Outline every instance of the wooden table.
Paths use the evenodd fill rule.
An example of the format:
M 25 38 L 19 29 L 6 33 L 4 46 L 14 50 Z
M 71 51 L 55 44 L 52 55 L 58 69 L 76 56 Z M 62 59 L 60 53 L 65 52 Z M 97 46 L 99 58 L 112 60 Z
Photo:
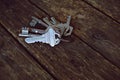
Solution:
M 25 1 L 17 0 L 1 0 L 0 3 L 0 80 L 120 80 L 120 0 L 109 0 L 109 2 L 105 0 L 62 0 L 64 1 L 58 0 L 23 0 Z M 58 21 L 65 22 L 68 15 L 72 16 L 71 24 L 74 28 L 73 32 L 70 38 L 70 42 L 66 43 L 67 42 L 62 42 L 58 45 L 53 48 L 46 44 L 41 43 L 29 44 L 25 43 L 24 38 L 19 37 L 18 35 L 20 32 L 22 26 L 28 26 L 32 15 L 41 19 L 44 17 L 49 17 L 54 16 Z

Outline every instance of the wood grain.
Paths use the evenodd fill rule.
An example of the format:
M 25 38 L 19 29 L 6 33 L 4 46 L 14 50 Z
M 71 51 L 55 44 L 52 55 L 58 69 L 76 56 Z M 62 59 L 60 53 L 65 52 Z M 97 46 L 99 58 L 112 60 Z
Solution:
M 92 48 L 98 52 L 107 59 L 115 65 L 119 67 L 120 68 L 120 34 L 120 24 L 117 23 L 108 17 L 98 11 L 92 7 L 88 5 L 81 0 L 73 1 L 75 0 L 67 0 L 63 1 L 57 0 L 51 0 L 53 1 L 45 0 L 41 1 L 37 0 L 30 0 L 30 2 L 35 4 L 37 6 L 41 8 L 45 11 L 49 13 L 51 16 L 55 16 L 57 19 L 63 21 L 61 22 L 65 22 L 66 20 L 66 16 L 70 15 L 72 16 L 72 20 L 71 25 L 74 26 L 74 34 L 87 44 Z
M 30 80 L 54 80 L 45 70 L 32 59 L 32 57 L 30 57 L 23 47 L 21 47 L 19 43 L 12 37 L 11 36 L 7 31 L 6 33 L 6 30 L 2 28 L 1 24 L 0 27 L 1 28 L 0 31 L 0 72 L 1 70 L 0 75 L 0 80 L 27 80 L 25 79 Z
M 101 11 L 105 13 L 109 16 L 113 18 L 119 22 L 120 24 L 120 13 L 119 15 L 120 11 L 120 0 L 110 0 L 108 1 L 104 0 L 82 0 L 85 1 L 95 7 Z
M 26 1 L 23 3 L 18 0 L 13 0 L 11 1 L 16 2 L 17 7 L 14 5 L 9 5 L 13 8 L 7 9 L 9 8 L 5 7 L 5 2 L 0 4 L 4 8 L 2 12 L 0 12 L 1 17 L 0 22 L 19 42 L 20 43 L 28 50 L 30 54 L 34 57 L 48 70 L 50 74 L 54 75 L 54 77 L 58 80 L 115 80 L 113 79 L 118 80 L 120 79 L 120 69 L 115 66 L 103 57 L 97 52 L 92 49 L 82 41 L 74 35 L 71 36 L 72 39 L 70 43 L 67 43 L 61 42 L 59 45 L 52 48 L 48 45 L 40 43 L 31 44 L 27 44 L 25 43 L 23 38 L 18 37 L 18 33 L 20 32 L 20 27 L 21 29 L 22 25 L 27 24 L 30 20 L 30 16 L 40 16 L 38 17 L 42 18 L 42 16 L 46 16 L 40 10 L 32 5 L 27 1 Z M 64 14 L 60 14 L 61 19 L 65 20 L 62 17 L 62 15 L 65 16 Z M 46 9 L 49 13 L 49 11 L 47 8 Z M 52 14 L 53 15 L 57 16 L 58 15 Z M 19 17 L 18 15 L 19 12 Z M 44 5 L 46 5 L 45 3 Z M 28 9 L 29 8 L 31 9 Z

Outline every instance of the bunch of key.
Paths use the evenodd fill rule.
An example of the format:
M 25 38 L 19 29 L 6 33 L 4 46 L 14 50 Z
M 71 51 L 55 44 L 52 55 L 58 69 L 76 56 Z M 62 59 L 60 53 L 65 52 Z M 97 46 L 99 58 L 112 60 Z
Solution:
M 32 16 L 32 19 L 30 23 L 29 24 L 31 27 L 30 28 L 26 27 L 22 27 L 22 30 L 20 34 L 19 35 L 19 36 L 26 37 L 25 40 L 26 43 L 31 43 L 40 42 L 49 44 L 52 48 L 53 47 L 58 44 L 60 43 L 62 35 L 63 36 L 67 36 L 71 35 L 73 28 L 74 27 L 70 26 L 70 24 L 71 16 L 68 16 L 67 21 L 66 23 L 62 23 L 58 21 L 53 17 L 50 18 L 50 19 L 47 17 L 43 18 L 43 20 L 37 18 Z M 39 24 L 45 27 L 44 31 L 43 29 L 38 29 L 37 30 L 36 25 Z M 33 33 L 30 33 L 31 32 Z

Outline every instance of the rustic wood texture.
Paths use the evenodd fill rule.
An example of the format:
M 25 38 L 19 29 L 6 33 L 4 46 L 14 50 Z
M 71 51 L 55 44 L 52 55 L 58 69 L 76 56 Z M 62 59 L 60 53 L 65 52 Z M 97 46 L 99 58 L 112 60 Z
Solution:
M 54 16 L 58 18 L 58 20 L 60 20 L 64 22 L 66 20 L 66 16 L 71 15 L 72 17 L 72 21 L 71 25 L 75 26 L 74 27 L 74 34 L 81 39 L 87 44 L 90 46 L 111 62 L 120 68 L 120 34 L 120 24 L 118 23 L 117 23 L 108 17 L 87 4 L 81 0 L 75 0 L 77 1 L 71 0 L 63 0 L 65 1 L 55 0 L 50 1 L 48 0 L 44 0 L 38 1 L 40 0 L 29 0 L 31 3 L 40 8 L 41 8 L 51 16 Z
M 101 11 L 105 13 L 109 16 L 115 19 L 116 20 L 120 23 L 120 0 L 108 0 L 110 1 L 104 0 L 82 0 L 85 1 L 91 5 L 95 7 Z
M 45 70 L 32 59 L 32 57 L 30 57 L 23 47 L 20 46 L 18 42 L 14 39 L 13 38 L 10 34 L 6 32 L 6 30 L 1 27 L 3 26 L 0 26 L 0 80 L 54 80 Z
M 19 42 L 20 43 L 29 51 L 31 55 L 37 59 L 49 72 L 55 79 L 60 80 L 80 80 L 78 79 L 85 80 L 115 80 L 113 79 L 118 80 L 120 79 L 120 69 L 115 66 L 112 64 L 97 52 L 95 51 L 74 35 L 72 35 L 72 39 L 74 40 L 69 43 L 63 43 L 63 42 L 59 45 L 53 48 L 52 48 L 48 45 L 39 43 L 33 44 L 27 44 L 25 43 L 23 38 L 18 37 L 19 30 L 20 30 L 23 25 L 27 25 L 27 23 L 31 20 L 31 16 L 37 16 L 41 18 L 41 17 L 46 16 L 43 12 L 28 1 L 26 0 L 23 3 L 19 0 L 9 0 L 9 3 L 4 0 L 0 2 L 1 9 L 0 16 L 1 17 L 0 22 L 8 32 L 10 32 Z M 37 1 L 35 0 L 36 4 L 41 7 L 45 7 L 43 9 L 47 10 L 49 14 L 54 15 L 59 19 L 65 21 L 65 15 L 66 17 L 69 13 L 69 8 L 67 12 L 64 6 L 67 5 L 71 8 L 70 13 L 73 17 L 73 19 L 72 24 L 74 24 L 74 34 L 75 34 L 96 47 L 96 48 L 100 46 L 100 50 L 102 45 L 101 35 L 99 41 L 99 33 L 97 34 L 98 38 L 92 38 L 86 34 L 85 35 L 85 31 L 92 34 L 93 27 L 89 27 L 91 24 L 94 16 L 90 16 L 90 11 L 94 13 L 94 15 L 96 14 L 95 10 L 89 10 L 89 6 L 81 2 L 79 3 L 75 2 L 76 5 L 73 6 L 72 0 L 71 0 L 71 4 L 73 7 L 70 7 L 69 3 L 70 1 L 59 3 L 62 1 L 57 2 L 53 0 L 54 1 Z M 84 14 L 82 14 L 88 16 L 86 22 L 84 17 L 79 12 L 76 19 L 75 13 L 74 11 L 74 6 L 79 8 L 81 7 L 82 11 L 85 12 L 82 8 L 87 9 L 88 7 L 88 11 Z M 110 19 L 106 17 L 98 12 L 97 11 L 98 15 L 97 14 L 96 17 L 100 17 L 107 18 L 106 22 L 106 26 L 104 30 L 109 30 L 107 26 L 110 26 L 107 22 L 109 23 Z M 58 3 L 62 4 L 65 3 L 63 7 L 63 11 L 59 10 L 60 8 Z M 98 21 L 102 21 L 98 18 L 95 19 L 99 20 L 93 25 L 97 25 L 100 26 L 100 24 L 98 24 Z M 105 54 L 106 53 L 102 50 L 104 54 L 109 56 L 109 52 Z M 112 24 L 117 25 L 119 25 L 113 22 L 112 23 Z M 109 36 L 108 32 L 106 32 L 108 37 Z M 92 30 L 86 31 L 91 28 Z M 116 33 L 115 31 L 116 29 L 112 31 Z M 55 7 L 50 7 L 53 5 Z M 106 49 L 105 45 L 103 47 Z M 96 27 L 94 26 L 95 27 L 95 31 L 96 31 Z M 115 54 L 114 55 L 111 54 L 113 57 Z M 85 5 L 86 6 L 81 6 L 83 5 Z M 82 17 L 82 20 L 80 20 L 81 18 Z M 55 8 L 59 7 L 58 8 L 58 9 Z M 83 22 L 85 22 L 84 23 L 80 23 Z M 111 26 L 110 29 L 112 29 Z M 97 30 L 99 30 L 98 27 Z M 95 43 L 92 42 L 95 41 Z M 58 16 L 59 13 L 59 18 Z M 100 30 L 101 32 L 101 27 Z

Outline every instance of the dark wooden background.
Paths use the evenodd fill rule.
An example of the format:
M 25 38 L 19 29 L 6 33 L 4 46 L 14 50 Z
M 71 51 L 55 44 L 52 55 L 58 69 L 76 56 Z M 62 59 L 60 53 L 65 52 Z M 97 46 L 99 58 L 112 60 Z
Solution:
M 120 80 L 120 0 L 62 0 L 7 0 L 0 0 L 0 80 Z M 18 35 L 20 32 L 22 26 L 28 26 L 28 24 L 31 20 L 31 16 L 35 16 L 41 19 L 44 17 L 49 17 L 54 16 L 58 21 L 65 22 L 68 15 L 72 16 L 71 24 L 74 28 L 73 32 L 70 38 L 70 42 L 68 43 L 62 42 L 58 45 L 53 48 L 46 44 L 38 43 L 32 44 L 28 44 L 24 42 L 24 38 L 19 37 Z

